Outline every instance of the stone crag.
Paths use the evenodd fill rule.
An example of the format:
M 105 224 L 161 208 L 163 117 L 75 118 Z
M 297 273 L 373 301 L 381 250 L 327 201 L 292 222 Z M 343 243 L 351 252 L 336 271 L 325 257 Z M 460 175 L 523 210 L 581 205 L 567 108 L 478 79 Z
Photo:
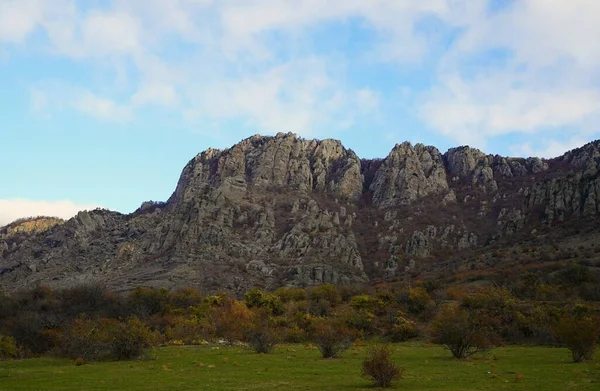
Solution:
M 86 211 L 65 222 L 29 224 L 32 228 L 25 234 L 6 227 L 0 229 L 0 287 L 8 291 L 36 284 L 63 286 L 94 282 L 106 283 L 111 289 L 126 290 L 141 285 L 174 287 L 193 286 L 206 290 L 226 290 L 239 293 L 254 285 L 270 288 L 283 285 L 301 286 L 322 283 L 349 283 L 396 277 L 403 272 L 417 268 L 421 259 L 434 263 L 450 254 L 474 251 L 490 244 L 574 219 L 598 222 L 600 213 L 600 142 L 592 143 L 552 160 L 512 158 L 488 155 L 468 147 L 454 148 L 442 155 L 435 147 L 405 143 L 397 145 L 385 159 L 362 160 L 336 140 L 306 140 L 291 134 L 279 134 L 273 137 L 253 136 L 225 150 L 210 149 L 194 157 L 184 168 L 175 191 L 166 203 L 146 202 L 130 216 L 105 210 Z

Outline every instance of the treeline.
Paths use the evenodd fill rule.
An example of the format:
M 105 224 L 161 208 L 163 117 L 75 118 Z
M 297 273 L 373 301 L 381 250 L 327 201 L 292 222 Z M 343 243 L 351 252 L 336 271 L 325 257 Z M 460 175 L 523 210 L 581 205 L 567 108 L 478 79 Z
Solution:
M 84 361 L 137 358 L 150 347 L 161 344 L 172 345 L 244 342 L 258 352 L 268 352 L 278 343 L 315 343 L 325 357 L 335 357 L 358 339 L 373 339 L 396 342 L 417 338 L 445 345 L 455 357 L 460 358 L 503 344 L 565 345 L 572 350 L 574 361 L 589 359 L 600 334 L 599 314 L 592 304 L 544 303 L 520 300 L 505 289 L 491 286 L 471 290 L 453 291 L 452 300 L 435 294 L 435 283 L 421 282 L 410 288 L 403 285 L 381 284 L 373 286 L 322 285 L 309 288 L 280 288 L 270 293 L 253 287 L 239 300 L 225 293 L 205 295 L 193 288 L 173 290 L 140 287 L 127 294 L 117 295 L 95 285 L 55 290 L 43 287 L 8 295 L 0 295 L 0 359 L 41 355 L 56 355 Z

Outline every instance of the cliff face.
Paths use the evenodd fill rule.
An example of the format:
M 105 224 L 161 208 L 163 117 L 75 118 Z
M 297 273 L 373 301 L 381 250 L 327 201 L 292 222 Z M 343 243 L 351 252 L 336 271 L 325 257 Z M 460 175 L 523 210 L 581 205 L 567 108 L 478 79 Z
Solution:
M 372 279 L 393 278 L 406 271 L 417 268 L 420 260 L 441 261 L 449 254 L 473 252 L 493 243 L 572 219 L 598 222 L 600 200 L 600 142 L 592 143 L 553 160 L 506 158 L 488 155 L 468 147 L 453 148 L 443 155 L 434 147 L 405 143 L 397 145 L 384 160 L 362 160 L 336 140 L 304 140 L 292 134 L 279 134 L 274 137 L 253 136 L 224 151 L 210 149 L 198 155 L 184 168 L 174 193 L 166 203 L 144 203 L 139 210 L 130 215 L 101 210 L 80 213 L 73 219 L 17 241 L 0 237 L 0 286 L 7 291 L 34 284 L 67 285 L 99 281 L 114 289 L 128 289 L 140 285 L 169 286 L 195 286 L 207 290 L 224 289 L 239 293 L 251 286 L 307 285 L 326 282 L 339 283 L 364 282 Z

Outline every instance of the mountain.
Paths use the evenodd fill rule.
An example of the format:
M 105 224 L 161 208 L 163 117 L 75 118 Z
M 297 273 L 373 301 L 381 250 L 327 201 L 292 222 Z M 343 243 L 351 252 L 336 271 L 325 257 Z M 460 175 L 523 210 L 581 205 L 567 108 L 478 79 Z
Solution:
M 9 291 L 37 284 L 62 287 L 99 281 L 116 290 L 127 290 L 139 285 L 172 287 L 193 286 L 207 291 L 226 290 L 239 293 L 254 285 L 270 288 L 283 285 L 363 282 L 419 276 L 446 276 L 458 273 L 484 274 L 492 270 L 509 270 L 518 263 L 522 266 L 522 256 L 510 256 L 529 248 L 529 264 L 561 262 L 560 255 L 578 246 L 592 249 L 600 243 L 600 140 L 550 160 L 494 156 L 466 146 L 452 149 L 443 154 L 433 146 L 397 144 L 385 159 L 361 159 L 337 140 L 306 140 L 295 135 L 280 133 L 273 137 L 253 136 L 225 150 L 208 149 L 192 159 L 184 168 L 174 192 L 167 202 L 147 202 L 129 216 L 106 210 L 86 211 L 69 220 L 17 235 L 9 226 L 0 229 L 0 288 Z

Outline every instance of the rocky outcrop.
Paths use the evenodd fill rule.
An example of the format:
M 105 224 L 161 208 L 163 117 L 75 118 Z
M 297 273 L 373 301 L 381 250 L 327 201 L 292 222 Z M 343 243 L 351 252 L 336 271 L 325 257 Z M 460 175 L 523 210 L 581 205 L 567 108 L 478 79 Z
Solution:
M 448 191 L 448 184 L 446 178 L 446 172 L 440 152 L 434 147 L 426 147 L 420 143 L 413 147 L 409 142 L 395 146 L 376 172 L 369 189 L 373 192 L 373 203 L 383 208 L 392 206 L 405 205 L 432 194 L 439 194 Z
M 468 147 L 453 148 L 443 155 L 435 147 L 405 143 L 396 145 L 385 159 L 362 160 L 336 140 L 306 140 L 291 134 L 281 133 L 273 137 L 253 136 L 225 150 L 209 149 L 197 155 L 184 168 L 174 193 L 167 202 L 146 202 L 130 216 L 105 210 L 83 211 L 68 221 L 25 233 L 11 225 L 0 230 L 0 288 L 10 290 L 34 284 L 72 285 L 95 281 L 105 283 L 111 288 L 125 290 L 140 285 L 173 287 L 195 286 L 207 291 L 224 289 L 239 293 L 254 285 L 271 288 L 282 285 L 297 286 L 324 283 L 350 283 L 397 276 L 401 273 L 417 273 L 424 257 L 437 262 L 452 254 L 477 250 L 496 239 L 511 240 L 542 225 L 570 219 L 597 219 L 600 214 L 599 143 L 592 143 L 552 160 L 509 158 L 489 155 Z

